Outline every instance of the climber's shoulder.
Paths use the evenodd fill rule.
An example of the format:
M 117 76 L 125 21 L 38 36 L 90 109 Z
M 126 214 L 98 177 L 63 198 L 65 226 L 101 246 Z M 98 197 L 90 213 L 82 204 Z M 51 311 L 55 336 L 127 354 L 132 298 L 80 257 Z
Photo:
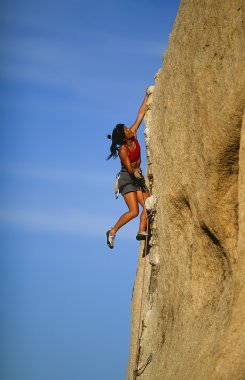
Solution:
M 121 145 L 118 150 L 119 155 L 120 157 L 123 156 L 128 155 L 128 152 L 126 147 L 124 146 L 126 145 Z

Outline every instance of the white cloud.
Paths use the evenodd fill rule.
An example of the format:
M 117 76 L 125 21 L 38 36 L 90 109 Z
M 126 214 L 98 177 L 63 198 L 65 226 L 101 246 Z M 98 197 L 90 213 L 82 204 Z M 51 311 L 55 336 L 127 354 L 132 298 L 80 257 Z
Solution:
M 62 88 L 76 94 L 81 94 L 81 86 L 76 75 L 79 71 L 80 60 L 75 46 L 64 41 L 47 38 L 21 37 L 7 37 L 5 39 L 6 48 L 1 50 L 4 55 L 1 65 L 1 74 L 4 78 L 31 84 L 44 85 L 51 87 Z
M 68 40 L 32 36 L 24 37 L 16 36 L 14 37 L 6 36 L 4 40 L 6 46 L 2 50 L 4 57 L 1 64 L 1 74 L 4 78 L 22 82 L 40 85 L 53 86 L 64 89 L 77 96 L 83 96 L 85 88 L 89 89 L 92 84 L 104 81 L 100 71 L 97 66 L 98 58 L 103 62 L 107 56 L 115 59 L 119 56 L 142 56 L 142 58 L 152 56 L 159 56 L 159 62 L 163 52 L 163 48 L 162 44 L 151 41 L 145 41 L 125 37 L 99 33 L 88 40 L 79 40 L 79 38 Z M 113 78 L 114 85 L 116 80 L 118 85 L 123 84 L 124 81 L 119 78 Z M 93 75 L 86 75 L 85 73 L 93 71 L 94 67 Z
M 0 225 L 27 229 L 66 234 L 71 235 L 76 235 L 92 237 L 100 237 L 105 238 L 106 230 L 111 227 L 111 224 L 115 218 L 115 217 L 102 214 L 98 214 L 70 212 L 60 214 L 58 213 L 52 213 L 48 211 L 38 210 L 29 210 L 5 208 L 0 213 Z M 120 231 L 120 237 L 131 240 L 135 233 L 132 223 L 129 229 Z
M 79 169 L 68 169 L 49 167 L 43 167 L 33 166 L 27 163 L 15 163 L 0 163 L 0 175 L 5 175 L 26 178 L 34 180 L 40 180 L 56 182 L 65 182 L 69 183 L 74 182 L 84 182 L 97 184 L 99 183 L 101 185 L 110 183 L 114 180 L 114 176 L 100 172 L 97 172 L 92 169 L 88 171 L 83 168 Z

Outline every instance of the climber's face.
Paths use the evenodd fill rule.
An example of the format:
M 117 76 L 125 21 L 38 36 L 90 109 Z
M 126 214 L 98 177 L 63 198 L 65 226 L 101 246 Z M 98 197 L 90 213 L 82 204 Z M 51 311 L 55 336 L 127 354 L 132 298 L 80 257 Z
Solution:
M 125 127 L 124 130 L 126 139 L 128 140 L 132 138 L 133 136 L 134 138 L 134 134 L 133 133 L 129 128 Z

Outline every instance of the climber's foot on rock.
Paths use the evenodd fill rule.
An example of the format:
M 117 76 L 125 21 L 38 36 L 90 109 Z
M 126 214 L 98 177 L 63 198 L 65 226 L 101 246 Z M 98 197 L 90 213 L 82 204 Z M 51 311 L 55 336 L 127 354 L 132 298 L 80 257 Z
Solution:
M 148 235 L 149 234 L 145 231 L 141 231 L 143 232 L 138 232 L 138 233 L 136 237 L 137 240 L 146 240 L 146 238 Z

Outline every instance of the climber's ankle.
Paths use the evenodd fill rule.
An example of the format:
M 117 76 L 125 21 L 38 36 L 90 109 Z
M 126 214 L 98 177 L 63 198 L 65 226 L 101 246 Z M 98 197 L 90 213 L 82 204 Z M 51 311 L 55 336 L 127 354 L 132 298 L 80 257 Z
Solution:
M 116 234 L 116 230 L 112 227 L 110 231 L 110 235 L 115 235 Z

